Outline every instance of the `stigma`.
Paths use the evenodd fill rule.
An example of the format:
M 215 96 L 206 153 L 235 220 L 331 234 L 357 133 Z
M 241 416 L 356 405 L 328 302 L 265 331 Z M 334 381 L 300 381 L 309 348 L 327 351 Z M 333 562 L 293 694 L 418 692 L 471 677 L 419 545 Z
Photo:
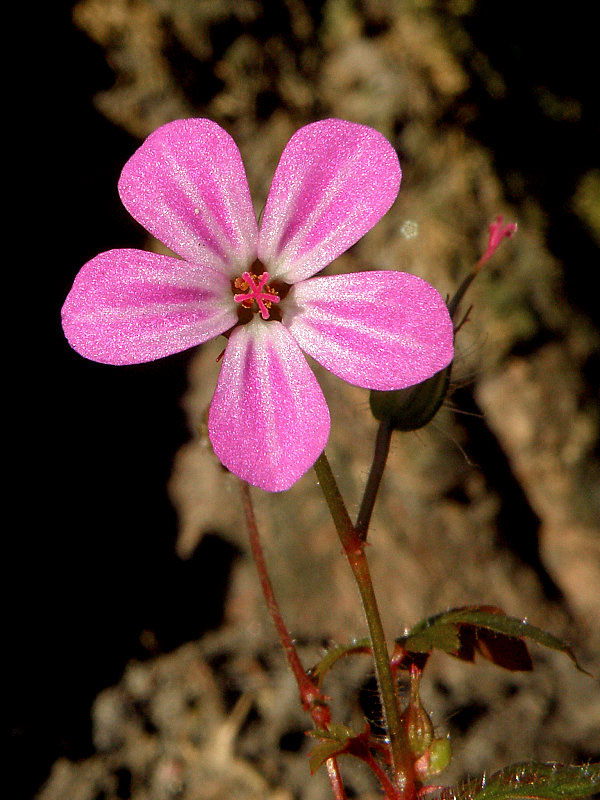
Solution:
M 234 301 L 241 304 L 245 308 L 251 309 L 256 304 L 263 320 L 269 319 L 271 304 L 280 302 L 280 298 L 276 290 L 268 285 L 269 276 L 269 272 L 264 272 L 259 276 L 246 271 L 233 282 L 234 296 Z

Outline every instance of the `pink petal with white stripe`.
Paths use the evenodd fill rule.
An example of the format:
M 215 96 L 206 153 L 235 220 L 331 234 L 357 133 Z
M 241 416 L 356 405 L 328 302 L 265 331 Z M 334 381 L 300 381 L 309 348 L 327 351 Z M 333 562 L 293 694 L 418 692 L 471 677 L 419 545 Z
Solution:
M 221 273 L 191 265 L 179 259 L 143 251 L 129 249 L 104 252 L 90 261 L 80 270 L 62 309 L 62 318 L 65 335 L 73 348 L 86 358 L 103 363 L 119 365 L 147 362 L 181 351 L 213 338 L 232 327 L 237 321 L 229 279 Z
M 399 189 L 401 173 L 398 157 L 390 144 L 380 133 L 366 126 L 335 119 L 328 119 L 303 127 L 289 141 L 280 159 L 265 206 L 259 237 L 258 255 L 272 278 L 294 283 L 313 275 L 345 251 L 375 225 L 393 204 Z
M 302 349 L 334 374 L 355 385 L 378 390 L 393 390 L 407 387 L 425 380 L 446 366 L 453 359 L 453 326 L 444 300 L 432 286 L 418 277 L 400 272 L 378 271 L 314 278 L 294 286 L 286 299 L 282 320 Z
M 304 356 L 284 326 L 276 321 L 264 322 L 256 317 L 252 322 L 233 331 L 227 345 L 218 382 L 209 413 L 209 434 L 216 455 L 229 470 L 242 479 L 267 491 L 280 491 L 290 488 L 314 463 L 325 447 L 330 429 L 329 413 L 323 394 Z
M 124 166 L 118 188 L 123 203 L 132 216 L 159 240 L 188 261 L 205 265 L 224 272 L 231 277 L 249 266 L 256 257 L 257 227 L 245 171 L 239 151 L 233 139 L 218 124 L 206 119 L 184 119 L 165 124 L 150 135 Z

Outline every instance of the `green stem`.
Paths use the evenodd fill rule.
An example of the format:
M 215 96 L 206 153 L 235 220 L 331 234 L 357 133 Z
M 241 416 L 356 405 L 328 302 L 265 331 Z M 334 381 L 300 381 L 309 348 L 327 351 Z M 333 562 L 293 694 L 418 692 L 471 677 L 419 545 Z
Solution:
M 357 533 L 361 540 L 366 541 L 369 526 L 377 495 L 387 460 L 393 431 L 390 420 L 382 420 L 378 428 L 372 464 L 355 527 Z
M 401 796 L 407 800 L 411 800 L 415 795 L 414 776 L 408 743 L 401 722 L 395 683 L 392 673 L 389 654 L 366 556 L 364 552 L 364 543 L 353 526 L 325 453 L 323 452 L 315 464 L 315 470 L 337 531 L 356 582 L 361 598 L 370 636 L 385 722 L 390 744 L 392 767 Z

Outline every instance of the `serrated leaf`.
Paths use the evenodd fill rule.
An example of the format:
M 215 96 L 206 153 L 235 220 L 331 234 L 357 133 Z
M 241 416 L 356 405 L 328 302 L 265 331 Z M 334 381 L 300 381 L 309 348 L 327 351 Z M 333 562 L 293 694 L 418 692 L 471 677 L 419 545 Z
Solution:
M 309 757 L 309 763 L 312 774 L 330 758 L 344 754 L 354 756 L 364 761 L 368 758 L 371 741 L 370 727 L 367 723 L 363 732 L 356 735 L 348 726 L 340 724 L 334 724 L 327 730 L 319 730 L 311 731 L 310 735 L 322 741 L 314 748 Z
M 476 652 L 494 663 L 507 669 L 518 670 L 530 670 L 532 665 L 525 639 L 531 640 L 541 645 L 566 654 L 580 671 L 585 672 L 578 663 L 571 648 L 564 642 L 546 631 L 531 625 L 528 621 L 508 616 L 500 609 L 489 606 L 459 608 L 433 616 L 419 623 L 398 641 L 407 652 L 425 653 L 438 649 L 468 661 L 473 661 Z
M 344 748 L 340 744 L 334 740 L 327 741 L 323 741 L 312 750 L 309 757 L 309 766 L 311 774 L 314 774 L 328 759 L 341 753 Z
M 588 797 L 600 790 L 600 763 L 580 766 L 552 764 L 539 764 L 523 763 L 504 768 L 487 779 L 472 796 L 473 800 L 514 800 L 531 798 L 535 800 L 575 800 Z
M 316 682 L 320 689 L 326 673 L 341 659 L 349 655 L 371 652 L 371 644 L 369 638 L 364 638 L 353 642 L 347 645 L 340 645 L 330 648 L 325 655 L 310 671 L 310 675 Z
M 447 624 L 442 622 L 434 624 L 429 627 L 424 626 L 420 630 L 418 625 L 411 630 L 407 636 L 402 638 L 402 643 L 405 648 L 411 652 L 420 653 L 428 653 L 435 649 L 439 649 L 451 654 L 460 649 L 460 639 L 457 625 L 451 623 Z
M 339 743 L 332 739 L 327 742 L 322 742 L 315 747 L 311 752 L 308 761 L 310 769 L 310 774 L 314 775 L 317 770 L 327 761 L 327 759 L 340 754 L 345 749 Z
M 309 766 L 312 775 L 331 757 L 343 753 L 347 748 L 348 743 L 354 735 L 351 729 L 341 724 L 333 724 L 328 731 L 322 730 L 309 731 L 309 735 L 320 740 L 319 744 L 311 751 L 309 758 Z
M 435 795 L 436 800 L 582 800 L 591 796 L 600 791 L 600 763 L 579 766 L 550 763 L 535 763 L 525 762 L 506 767 L 490 776 L 484 776 L 466 782 L 457 787 L 446 787 Z
M 332 740 L 342 743 L 344 743 L 355 735 L 353 731 L 348 726 L 338 723 L 333 723 L 327 730 L 323 729 L 314 729 L 306 732 L 308 736 L 316 739 L 329 741 Z

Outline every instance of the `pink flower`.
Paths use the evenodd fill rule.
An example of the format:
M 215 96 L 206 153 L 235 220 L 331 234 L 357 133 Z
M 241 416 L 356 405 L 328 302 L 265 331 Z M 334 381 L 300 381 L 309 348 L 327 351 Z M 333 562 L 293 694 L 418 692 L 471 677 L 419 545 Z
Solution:
M 334 119 L 314 123 L 299 130 L 284 148 L 258 229 L 241 156 L 232 138 L 215 123 L 202 118 L 171 122 L 151 134 L 124 167 L 119 183 L 120 198 L 133 217 L 181 258 L 130 249 L 103 252 L 82 267 L 63 307 L 63 328 L 72 347 L 86 358 L 109 364 L 134 364 L 161 358 L 224 334 L 228 339 L 209 415 L 209 434 L 216 455 L 227 468 L 247 482 L 272 492 L 287 489 L 310 468 L 326 445 L 330 427 L 328 405 L 302 350 L 336 375 L 353 384 L 371 389 L 394 390 L 418 383 L 445 367 L 453 357 L 453 329 L 446 305 L 435 289 L 418 277 L 394 271 L 377 271 L 312 278 L 372 228 L 394 203 L 402 174 L 396 153 L 384 137 L 369 127 Z

